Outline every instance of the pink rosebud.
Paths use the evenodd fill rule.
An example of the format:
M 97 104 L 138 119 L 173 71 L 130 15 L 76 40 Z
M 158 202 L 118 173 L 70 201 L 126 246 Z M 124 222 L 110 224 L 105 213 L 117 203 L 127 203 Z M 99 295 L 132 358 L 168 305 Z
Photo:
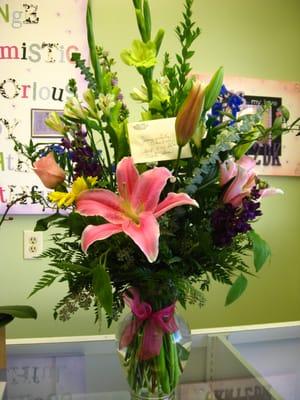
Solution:
M 52 152 L 49 152 L 46 156 L 42 157 L 33 164 L 33 168 L 34 172 L 38 175 L 45 187 L 50 189 L 54 189 L 57 185 L 63 182 L 65 178 L 65 172 L 57 163 Z

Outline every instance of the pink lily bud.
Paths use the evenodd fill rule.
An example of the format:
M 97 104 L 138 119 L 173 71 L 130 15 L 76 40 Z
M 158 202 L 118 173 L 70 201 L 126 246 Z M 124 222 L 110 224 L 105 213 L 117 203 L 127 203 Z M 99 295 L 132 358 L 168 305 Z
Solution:
M 186 99 L 180 109 L 177 115 L 175 124 L 176 136 L 178 146 L 183 146 L 188 143 L 194 134 L 197 128 L 198 124 L 203 108 L 204 100 L 204 96 L 205 92 L 201 85 L 200 81 L 195 81 Z
M 33 171 L 38 175 L 45 187 L 50 189 L 54 189 L 57 185 L 63 182 L 65 178 L 65 172 L 57 163 L 52 152 L 49 152 L 46 156 L 42 157 L 33 164 Z

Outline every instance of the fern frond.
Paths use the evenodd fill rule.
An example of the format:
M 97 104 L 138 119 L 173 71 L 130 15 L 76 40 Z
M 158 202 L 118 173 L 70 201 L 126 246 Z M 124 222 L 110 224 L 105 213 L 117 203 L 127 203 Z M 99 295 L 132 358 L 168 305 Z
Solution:
M 58 271 L 51 269 L 50 270 L 46 270 L 43 275 L 35 286 L 33 290 L 29 295 L 29 297 L 30 297 L 40 290 L 48 286 L 49 287 L 55 280 L 60 274 Z

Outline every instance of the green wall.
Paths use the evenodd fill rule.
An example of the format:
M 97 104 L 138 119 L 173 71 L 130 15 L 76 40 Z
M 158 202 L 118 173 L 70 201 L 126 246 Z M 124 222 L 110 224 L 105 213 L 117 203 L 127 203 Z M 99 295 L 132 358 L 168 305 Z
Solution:
M 260 0 L 244 1 L 230 0 L 226 2 L 219 0 L 212 2 L 201 0 L 194 0 L 195 17 L 202 30 L 202 34 L 195 47 L 197 51 L 193 64 L 195 70 L 203 72 L 214 72 L 220 64 L 225 67 L 226 74 L 271 79 L 300 81 L 300 50 L 299 46 L 300 28 L 298 17 L 300 13 L 300 4 L 298 0 Z M 251 279 L 246 294 L 237 302 L 225 309 L 223 302 L 228 288 L 215 284 L 209 294 L 207 304 L 203 309 L 190 308 L 185 314 L 192 328 L 199 328 L 285 321 L 300 320 L 300 273 L 299 250 L 300 224 L 300 179 L 293 177 L 267 178 L 271 184 L 284 190 L 285 195 L 265 199 L 263 205 L 264 216 L 256 225 L 256 229 L 269 243 L 272 249 L 272 258 L 270 264 L 266 265 L 257 278 Z M 10 338 L 97 334 L 100 326 L 93 324 L 93 315 L 88 312 L 81 312 L 66 324 L 52 320 L 52 308 L 64 293 L 64 288 L 57 285 L 27 299 L 28 294 L 41 274 L 43 263 L 38 260 L 27 261 L 22 259 L 22 231 L 33 227 L 35 218 L 23 216 L 6 223 L 0 230 L 1 272 L 0 304 L 29 304 L 37 308 L 39 315 L 38 321 L 16 320 L 6 328 Z M 127 97 L 131 88 L 140 84 L 140 79 L 134 70 L 121 64 L 119 54 L 123 48 L 128 47 L 137 34 L 133 10 L 130 0 L 96 0 L 94 4 L 94 19 L 97 42 L 110 50 L 111 55 L 116 58 L 121 86 L 130 107 L 133 111 L 132 118 L 138 118 L 138 111 Z M 178 48 L 173 29 L 181 16 L 182 0 L 151 0 L 154 30 L 163 27 L 167 30 L 163 49 L 172 52 Z M 108 332 L 103 319 L 101 333 Z M 48 240 L 45 234 L 45 246 Z

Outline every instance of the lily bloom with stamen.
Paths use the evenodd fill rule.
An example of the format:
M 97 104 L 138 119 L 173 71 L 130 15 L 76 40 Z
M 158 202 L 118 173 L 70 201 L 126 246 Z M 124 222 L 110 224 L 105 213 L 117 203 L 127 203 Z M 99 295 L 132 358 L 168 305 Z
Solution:
M 224 162 L 220 166 L 220 185 L 222 186 L 231 181 L 230 185 L 225 192 L 223 198 L 223 203 L 230 203 L 233 207 L 238 207 L 242 205 L 243 199 L 251 194 L 251 190 L 256 186 L 257 177 L 254 169 L 256 165 L 256 160 L 248 156 L 244 156 L 236 162 L 230 159 Z M 284 192 L 280 189 L 268 187 L 259 189 L 259 198 L 261 198 L 276 194 L 281 194 Z
M 131 157 L 125 157 L 117 165 L 116 175 L 119 195 L 111 191 L 104 189 L 96 189 L 83 192 L 78 198 L 76 204 L 76 211 L 85 216 L 100 216 L 109 222 L 99 225 L 90 225 L 86 227 L 82 234 L 82 249 L 86 252 L 91 244 L 96 241 L 105 239 L 117 233 L 123 232 L 131 238 L 142 251 L 151 263 L 157 259 L 159 248 L 159 225 L 157 219 L 159 217 L 169 210 L 175 207 L 185 205 L 199 206 L 197 202 L 184 193 L 169 193 L 163 201 L 159 202 L 160 195 L 168 180 L 172 175 L 168 169 L 163 167 L 157 167 L 147 171 L 139 175 Z

